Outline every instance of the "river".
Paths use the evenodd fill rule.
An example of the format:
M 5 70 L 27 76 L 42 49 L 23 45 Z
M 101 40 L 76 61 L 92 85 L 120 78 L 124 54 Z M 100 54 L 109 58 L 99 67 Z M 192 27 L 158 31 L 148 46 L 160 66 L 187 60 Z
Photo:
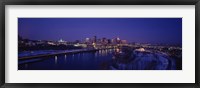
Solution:
M 165 56 L 158 54 L 145 54 L 141 52 L 142 53 L 132 53 L 135 55 L 134 59 L 129 62 L 131 63 L 125 63 L 127 64 L 116 62 L 115 63 L 115 59 L 113 57 L 114 49 L 109 49 L 105 50 L 100 50 L 96 52 L 86 52 L 74 54 L 62 55 L 55 56 L 42 58 L 36 58 L 31 60 L 19 61 L 18 62 L 18 70 L 175 70 L 176 68 L 175 62 L 171 59 Z M 157 55 L 157 58 L 155 58 L 155 55 Z

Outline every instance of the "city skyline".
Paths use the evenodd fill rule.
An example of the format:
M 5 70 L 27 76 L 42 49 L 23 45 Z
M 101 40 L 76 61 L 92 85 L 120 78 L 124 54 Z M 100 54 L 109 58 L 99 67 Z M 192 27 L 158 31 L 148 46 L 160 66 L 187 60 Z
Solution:
M 178 44 L 182 44 L 182 18 L 18 18 L 18 27 L 19 35 L 23 37 L 24 38 L 26 38 L 34 40 L 51 40 L 56 41 L 60 39 L 67 40 L 65 41 L 85 40 L 85 38 L 90 38 L 97 35 L 97 39 L 102 38 L 114 39 L 114 38 L 118 37 L 121 39 L 127 40 L 129 42 L 150 43 L 157 43 Z
M 18 70 L 182 70 L 182 18 L 18 18 Z

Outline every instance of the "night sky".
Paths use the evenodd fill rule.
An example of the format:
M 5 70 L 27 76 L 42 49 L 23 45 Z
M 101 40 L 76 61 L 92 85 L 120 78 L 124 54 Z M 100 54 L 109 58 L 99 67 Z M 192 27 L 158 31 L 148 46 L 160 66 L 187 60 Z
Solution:
M 118 37 L 123 40 L 127 40 L 129 42 L 150 43 L 155 43 L 176 44 L 182 44 L 182 18 L 18 18 L 18 29 L 19 35 L 23 37 L 24 38 L 26 38 L 34 40 L 57 40 L 62 39 L 68 41 L 83 40 L 86 38 L 92 38 L 93 36 L 97 36 L 97 38 L 101 38 L 105 37 L 111 39 Z

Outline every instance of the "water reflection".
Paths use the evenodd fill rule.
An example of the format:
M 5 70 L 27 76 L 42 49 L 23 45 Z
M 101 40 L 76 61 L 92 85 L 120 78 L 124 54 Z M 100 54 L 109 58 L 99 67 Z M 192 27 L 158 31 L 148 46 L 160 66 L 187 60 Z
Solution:
M 40 69 L 47 70 L 45 69 L 56 70 L 137 70 L 156 69 L 172 69 L 175 66 L 174 63 L 173 59 L 168 59 L 162 56 L 160 56 L 157 54 L 137 53 L 130 52 L 131 55 L 127 57 L 126 53 L 120 53 L 126 56 L 115 56 L 114 54 L 116 49 L 108 49 L 106 50 L 101 50 L 94 52 L 88 52 L 64 55 L 55 56 L 53 57 L 49 57 L 39 62 L 31 63 L 29 63 L 22 65 L 19 66 L 19 69 L 26 70 L 24 69 L 36 70 Z M 173 67 L 169 67 L 170 62 L 173 66 Z
M 64 61 L 66 64 L 67 60 L 66 62 L 67 56 L 66 54 L 64 57 Z
M 57 64 L 57 61 L 58 57 L 56 55 L 55 57 L 55 64 Z
M 95 58 L 99 57 L 98 56 L 98 52 L 95 52 Z

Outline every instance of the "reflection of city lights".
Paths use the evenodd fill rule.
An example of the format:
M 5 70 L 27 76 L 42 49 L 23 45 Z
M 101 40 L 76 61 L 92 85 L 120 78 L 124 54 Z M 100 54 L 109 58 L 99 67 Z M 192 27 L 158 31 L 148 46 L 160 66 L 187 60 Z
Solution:
M 113 51 L 111 50 L 113 49 L 109 49 L 109 52 Z
M 113 59 L 115 59 L 114 55 L 112 58 Z
M 106 51 L 104 50 L 102 50 L 102 56 L 105 56 L 106 55 Z
M 64 60 L 66 64 L 66 60 L 67 56 L 65 54 L 65 59 Z
M 55 64 L 57 64 L 57 58 L 59 57 L 55 56 Z
M 97 56 L 97 52 L 95 52 L 95 59 Z
M 119 47 L 118 49 L 117 47 L 116 52 L 118 52 L 119 54 L 120 51 Z

